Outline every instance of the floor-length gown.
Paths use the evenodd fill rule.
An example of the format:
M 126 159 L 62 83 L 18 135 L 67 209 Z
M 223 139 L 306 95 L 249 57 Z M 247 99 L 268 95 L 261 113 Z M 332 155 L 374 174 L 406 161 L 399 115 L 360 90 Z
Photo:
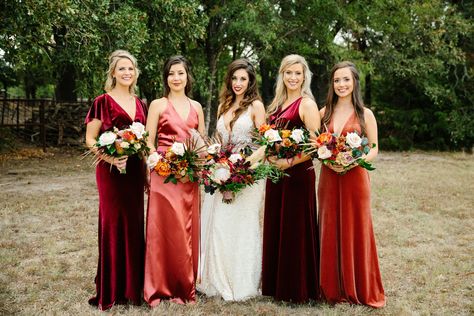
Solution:
M 104 161 L 98 164 L 96 170 L 96 178 L 99 194 L 99 221 L 98 225 L 99 255 L 97 273 L 95 281 L 97 295 L 89 300 L 90 304 L 98 306 L 103 311 L 115 305 L 130 302 L 140 305 L 144 271 L 144 199 L 145 167 L 143 161 L 135 155 L 128 158 L 126 166 L 126 174 L 121 174 L 117 169 Z M 145 124 L 146 118 L 146 107 L 140 100 L 136 98 L 136 114 L 133 120 L 121 106 L 117 104 L 111 96 L 106 93 L 96 98 L 85 120 L 86 124 L 96 118 L 102 122 L 100 134 L 115 127 L 121 129 L 130 126 L 134 121 Z
M 262 241 L 260 222 L 260 213 L 263 207 L 265 186 L 262 180 L 244 189 L 235 195 L 235 199 L 230 205 L 222 202 L 223 195 L 217 190 L 213 195 L 207 194 L 203 198 L 201 229 L 202 244 L 200 265 L 201 277 L 201 283 L 196 286 L 199 291 L 209 296 L 221 296 L 224 300 L 241 301 L 259 295 L 261 275 Z M 254 124 L 251 117 L 251 112 L 249 108 L 235 122 L 230 136 L 224 124 L 224 116 L 221 116 L 217 123 L 216 130 L 225 144 L 229 143 L 242 145 L 251 143 L 251 136 L 254 129 Z
M 188 182 L 164 183 L 165 178 L 152 171 L 151 176 L 151 182 L 147 213 L 144 300 L 151 306 L 157 306 L 164 298 L 180 304 L 195 302 L 195 282 L 197 274 L 199 243 L 199 219 L 200 199 L 198 183 Z M 168 100 L 167 108 L 160 115 L 157 129 L 158 145 L 157 150 L 166 151 L 174 141 L 183 141 L 190 136 L 190 130 L 198 128 L 198 114 L 190 102 L 190 111 L 188 116 L 184 121 L 175 109 L 172 103 Z
M 263 243 L 262 295 L 273 296 L 277 300 L 299 303 L 318 299 L 318 238 L 315 184 L 315 174 L 312 161 L 309 160 L 284 170 L 288 175 L 275 184 L 268 180 L 266 186 Z M 305 127 L 299 115 L 299 108 L 302 98 L 299 98 L 283 110 L 278 111 L 270 119 L 270 123 L 280 122 L 278 124 L 288 123 L 287 128 Z
M 355 167 L 343 175 L 340 175 L 323 165 L 321 170 L 318 188 L 320 231 L 320 288 L 322 297 L 330 303 L 347 302 L 355 304 L 362 304 L 374 307 L 382 307 L 385 303 L 385 297 L 381 279 L 371 217 L 370 198 L 370 182 L 367 170 L 360 167 Z M 360 134 L 361 128 L 356 116 L 352 114 L 343 128 L 342 135 L 355 130 Z M 333 123 L 331 119 L 328 129 L 333 134 Z

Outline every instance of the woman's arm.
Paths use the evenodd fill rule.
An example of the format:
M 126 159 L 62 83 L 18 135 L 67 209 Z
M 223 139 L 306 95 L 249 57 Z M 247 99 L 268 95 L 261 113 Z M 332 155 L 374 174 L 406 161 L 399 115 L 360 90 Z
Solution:
M 157 131 L 159 118 L 163 110 L 166 105 L 166 100 L 163 98 L 157 99 L 152 101 L 149 108 L 146 125 L 146 130 L 149 134 L 148 137 L 147 144 L 150 149 L 151 154 L 156 151 L 156 146 L 155 146 L 157 138 Z
M 363 157 L 366 161 L 373 161 L 376 157 L 378 153 L 378 138 L 377 123 L 375 117 L 373 113 L 370 109 L 366 108 L 365 109 L 364 114 L 364 118 L 365 120 L 367 137 L 369 142 L 369 146 L 373 146 L 375 143 L 375 147 L 371 148 L 368 154 Z

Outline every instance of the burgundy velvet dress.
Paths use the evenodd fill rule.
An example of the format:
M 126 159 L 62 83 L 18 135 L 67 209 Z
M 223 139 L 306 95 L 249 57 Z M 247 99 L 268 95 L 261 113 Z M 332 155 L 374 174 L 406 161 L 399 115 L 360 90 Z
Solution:
M 285 170 L 288 175 L 275 184 L 268 180 L 266 187 L 264 223 L 263 244 L 262 295 L 272 296 L 277 300 L 299 303 L 319 299 L 318 286 L 318 238 L 315 179 L 312 161 L 308 160 Z M 270 118 L 270 123 L 274 123 L 276 119 L 289 122 L 287 128 L 300 127 L 305 127 L 299 116 L 299 108 L 302 98 L 300 98 L 283 110 L 276 113 Z
M 126 174 L 121 174 L 116 168 L 103 161 L 96 166 L 96 179 L 99 195 L 99 212 L 98 235 L 99 255 L 97 273 L 95 280 L 96 286 L 96 296 L 90 299 L 89 303 L 98 307 L 102 310 L 108 309 L 114 305 L 127 303 L 140 304 L 143 285 L 144 271 L 144 199 L 145 167 L 143 161 L 137 156 L 130 156 L 127 161 Z M 135 121 L 145 124 L 146 118 L 146 106 L 136 97 L 136 114 L 133 120 L 113 98 L 106 93 L 96 98 L 85 120 L 86 125 L 95 118 L 102 122 L 100 134 L 115 127 L 121 129 L 129 126 Z
M 158 305 L 163 299 L 168 300 L 181 304 L 195 302 L 196 296 L 195 289 L 199 252 L 199 238 L 200 228 L 199 223 L 200 199 L 198 183 L 188 182 L 164 183 L 165 178 L 153 171 L 150 176 L 151 182 L 147 215 L 144 296 L 145 301 L 152 307 Z M 158 145 L 157 150 L 166 151 L 175 141 L 182 141 L 190 136 L 189 129 L 197 129 L 199 124 L 198 115 L 191 103 L 188 117 L 183 120 L 176 111 L 172 103 L 168 101 L 167 107 L 160 115 L 157 129 Z
M 360 167 L 356 167 L 350 170 L 344 175 L 340 175 L 323 165 L 321 170 L 318 188 L 320 231 L 320 287 L 322 297 L 330 303 L 346 302 L 354 304 L 362 304 L 374 307 L 382 307 L 385 303 L 385 297 L 380 274 L 376 247 L 372 224 L 370 202 L 370 182 L 367 170 Z M 343 128 L 342 134 L 356 130 L 360 136 L 361 130 L 357 117 L 353 114 Z M 328 129 L 333 134 L 333 123 L 331 119 Z

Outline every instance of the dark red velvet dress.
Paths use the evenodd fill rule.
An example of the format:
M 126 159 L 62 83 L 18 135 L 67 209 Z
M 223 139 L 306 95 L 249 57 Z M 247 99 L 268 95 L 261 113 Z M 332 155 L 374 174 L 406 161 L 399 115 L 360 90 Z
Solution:
M 262 295 L 272 296 L 277 300 L 300 303 L 318 299 L 318 236 L 315 185 L 315 174 L 311 160 L 290 167 L 284 171 L 290 175 L 285 177 L 277 184 L 267 181 L 265 201 L 263 244 Z M 275 113 L 270 119 L 270 123 L 274 123 L 276 119 L 288 121 L 288 129 L 295 127 L 305 127 L 299 116 L 299 106 L 302 99 L 300 98 L 282 111 Z
M 322 297 L 330 303 L 346 302 L 354 304 L 362 304 L 374 307 L 382 307 L 385 303 L 385 297 L 380 274 L 376 247 L 372 224 L 370 202 L 370 182 L 367 170 L 360 167 L 356 167 L 350 170 L 344 175 L 340 175 L 323 165 L 321 169 L 318 190 L 320 233 L 320 285 Z M 360 136 L 361 130 L 360 125 L 354 113 L 343 128 L 342 134 L 356 130 Z M 332 119 L 329 126 L 329 131 L 333 133 L 333 124 Z
M 115 304 L 131 303 L 140 305 L 144 274 L 144 197 L 145 169 L 143 161 L 138 156 L 132 156 L 127 159 L 126 174 L 120 174 L 117 168 L 103 161 L 99 163 L 96 169 L 96 178 L 99 194 L 99 212 L 98 235 L 99 255 L 97 273 L 95 280 L 97 295 L 89 300 L 90 304 L 98 306 L 102 310 L 108 309 Z M 135 121 L 146 124 L 146 107 L 137 97 L 136 102 L 136 113 L 134 121 L 108 94 L 104 94 L 96 98 L 85 120 L 86 124 L 95 118 L 99 119 L 102 123 L 100 134 L 115 127 L 121 129 L 129 126 Z

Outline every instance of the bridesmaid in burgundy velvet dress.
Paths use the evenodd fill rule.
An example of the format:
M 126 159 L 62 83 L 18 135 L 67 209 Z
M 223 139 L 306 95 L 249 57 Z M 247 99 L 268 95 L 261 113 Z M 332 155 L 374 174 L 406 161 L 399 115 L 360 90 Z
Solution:
M 318 242 L 317 215 L 315 189 L 315 175 L 311 158 L 305 155 L 291 159 L 268 159 L 289 174 L 276 184 L 267 180 L 265 203 L 263 247 L 262 294 L 272 296 L 276 299 L 296 303 L 301 303 L 318 299 L 319 295 L 318 286 Z M 282 60 L 278 76 L 275 97 L 268 109 L 270 123 L 288 124 L 287 128 L 300 127 L 305 127 L 311 132 L 311 136 L 315 138 L 314 131 L 319 129 L 320 118 L 317 106 L 310 89 L 311 73 L 305 59 L 298 55 L 289 55 Z
M 318 191 L 320 230 L 320 285 L 322 297 L 330 303 L 347 302 L 353 304 L 363 304 L 378 308 L 385 306 L 385 297 L 380 274 L 371 217 L 370 200 L 370 180 L 367 170 L 359 166 L 355 166 L 344 174 L 341 166 L 328 164 L 321 167 Z M 364 106 L 361 96 L 358 72 L 353 64 L 349 62 L 341 62 L 333 67 L 326 105 L 321 111 L 323 125 L 328 127 L 329 132 L 344 135 L 348 132 L 356 131 L 367 136 L 370 143 L 377 145 L 364 157 L 368 161 L 374 160 L 378 152 L 377 135 L 377 124 L 372 111 Z
M 182 304 L 195 302 L 196 297 L 195 284 L 197 273 L 199 249 L 199 235 L 200 229 L 199 222 L 200 200 L 198 183 L 189 182 L 188 177 L 180 179 L 177 184 L 169 183 L 164 183 L 165 178 L 152 171 L 150 175 L 151 181 L 148 203 L 146 238 L 144 300 L 151 306 L 157 306 L 163 299 Z M 175 141 L 182 141 L 191 136 L 190 130 L 195 129 L 202 135 L 204 131 L 204 115 L 200 104 L 188 97 L 191 91 L 192 78 L 189 71 L 189 64 L 183 56 L 173 56 L 164 64 L 163 79 L 165 90 L 164 97 L 156 100 L 151 103 L 146 127 L 150 134 L 149 143 L 152 152 L 157 149 L 165 152 Z
M 99 220 L 98 227 L 99 255 L 97 273 L 95 280 L 97 295 L 88 301 L 102 310 L 108 309 L 115 304 L 122 304 L 130 302 L 137 305 L 141 303 L 141 293 L 143 285 L 144 267 L 144 199 L 145 169 L 144 162 L 137 156 L 124 157 L 119 159 L 104 155 L 100 155 L 101 160 L 96 167 L 96 178 L 99 194 Z M 98 136 L 102 133 L 115 127 L 120 129 L 128 126 L 135 122 L 146 123 L 146 106 L 133 94 L 136 84 L 139 72 L 135 58 L 128 52 L 119 49 L 109 56 L 109 68 L 105 86 L 106 94 L 101 95 L 96 98 L 85 120 L 87 125 L 86 134 L 86 146 L 92 148 Z M 126 174 L 120 174 L 119 170 L 126 167 Z

